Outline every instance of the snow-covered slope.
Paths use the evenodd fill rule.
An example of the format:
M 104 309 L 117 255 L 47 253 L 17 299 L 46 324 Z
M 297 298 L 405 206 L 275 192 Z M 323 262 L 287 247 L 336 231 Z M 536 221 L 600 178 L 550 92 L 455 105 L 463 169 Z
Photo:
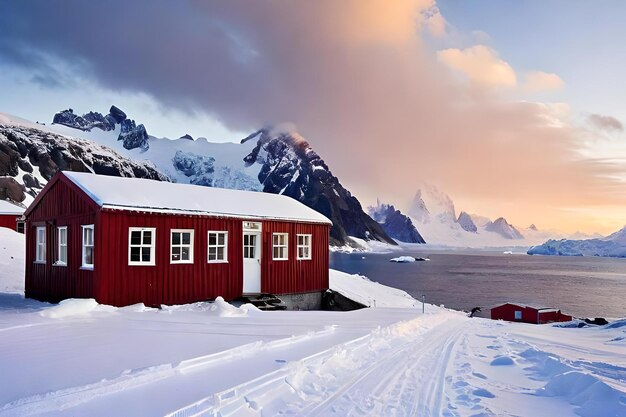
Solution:
M 330 288 L 372 307 L 350 312 L 308 311 L 262 312 L 249 305 L 235 306 L 221 300 L 153 309 L 140 304 L 122 308 L 100 305 L 92 299 L 70 299 L 56 305 L 23 298 L 24 236 L 0 228 L 0 368 L 4 384 L 0 390 L 0 413 L 3 417 L 44 415 L 103 416 L 187 416 L 198 415 L 247 416 L 307 415 L 332 416 L 504 416 L 535 417 L 540 416 L 625 417 L 626 319 L 605 325 L 582 328 L 532 325 L 468 318 L 466 314 L 426 304 L 424 314 L 420 303 L 405 292 L 373 282 L 364 277 L 330 270 Z
M 528 254 L 533 255 L 583 256 L 618 257 L 622 258 L 626 257 L 626 226 L 620 230 L 604 238 L 599 238 L 579 240 L 564 239 L 558 240 L 551 239 L 540 245 L 533 246 L 528 250 Z
M 3 197 L 21 203 L 27 207 L 37 194 L 59 169 L 86 172 L 93 172 L 106 175 L 148 178 L 160 180 L 168 180 L 150 162 L 133 160 L 118 153 L 107 147 L 88 140 L 67 137 L 53 132 L 48 127 L 18 119 L 11 116 L 0 114 L 0 158 L 3 162 L 0 166 L 0 187 L 7 191 Z

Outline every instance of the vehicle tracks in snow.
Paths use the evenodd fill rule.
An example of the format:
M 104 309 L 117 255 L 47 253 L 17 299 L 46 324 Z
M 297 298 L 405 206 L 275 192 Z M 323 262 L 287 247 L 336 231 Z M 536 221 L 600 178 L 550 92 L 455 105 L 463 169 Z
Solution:
M 287 364 L 283 368 L 259 378 L 207 397 L 195 403 L 171 413 L 168 417 L 195 416 L 250 416 L 287 415 L 310 416 L 411 416 L 430 417 L 450 415 L 443 413 L 447 398 L 445 394 L 446 371 L 468 319 L 461 315 L 446 315 L 438 316 L 421 316 L 374 331 L 368 335 L 337 346 L 304 359 Z
M 442 415 L 445 398 L 445 380 L 446 370 L 453 354 L 456 343 L 463 332 L 463 322 L 442 324 L 427 333 L 410 338 L 385 355 L 349 381 L 333 395 L 310 410 L 303 410 L 303 415 L 312 416 L 340 415 L 351 416 L 408 416 L 433 417 Z

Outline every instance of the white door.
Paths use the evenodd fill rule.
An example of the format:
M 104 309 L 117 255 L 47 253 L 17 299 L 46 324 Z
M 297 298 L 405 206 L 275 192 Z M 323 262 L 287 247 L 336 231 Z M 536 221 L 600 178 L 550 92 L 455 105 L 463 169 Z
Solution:
M 248 294 L 261 293 L 261 234 L 258 232 L 244 232 L 243 237 L 243 293 Z

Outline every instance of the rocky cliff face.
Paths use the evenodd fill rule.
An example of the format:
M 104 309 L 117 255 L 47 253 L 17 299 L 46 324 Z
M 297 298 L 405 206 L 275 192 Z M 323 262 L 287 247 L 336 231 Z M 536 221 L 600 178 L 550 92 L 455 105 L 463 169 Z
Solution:
M 0 124 L 0 198 L 8 198 L 22 203 L 29 196 L 34 197 L 53 176 L 59 170 L 66 170 L 84 172 L 92 172 L 105 175 L 148 178 L 162 180 L 169 180 L 149 164 L 132 161 L 105 147 L 86 140 L 72 139 L 45 131 L 24 126 L 10 126 Z
M 333 223 L 331 230 L 331 243 L 341 245 L 349 243 L 348 235 L 367 240 L 375 240 L 395 244 L 382 227 L 363 211 L 360 202 L 345 189 L 316 152 L 312 149 L 307 141 L 296 133 L 273 132 L 267 128 L 262 129 L 243 139 L 242 143 L 256 140 L 256 145 L 244 159 L 246 165 L 261 164 L 261 169 L 258 175 L 263 191 L 290 196 L 328 217 Z
M 476 233 L 478 229 L 471 216 L 467 213 L 463 211 L 459 214 L 459 215 L 457 222 L 461 227 L 464 230 L 468 232 L 475 233 Z
M 378 203 L 376 207 L 368 207 L 368 212 L 371 217 L 382 226 L 383 230 L 391 237 L 399 241 L 409 243 L 426 243 L 414 225 L 410 218 L 403 214 L 392 205 Z
M 143 124 L 136 125 L 134 120 L 127 118 L 126 114 L 122 110 L 115 106 L 111 106 L 108 114 L 104 116 L 100 113 L 92 111 L 81 116 L 74 114 L 73 109 L 67 109 L 55 114 L 53 118 L 53 123 L 60 124 L 73 128 L 85 131 L 90 131 L 95 128 L 107 131 L 111 131 L 116 129 L 118 124 L 120 127 L 120 133 L 118 137 L 118 141 L 123 141 L 123 146 L 129 150 L 139 148 L 145 151 L 149 148 L 149 136 Z

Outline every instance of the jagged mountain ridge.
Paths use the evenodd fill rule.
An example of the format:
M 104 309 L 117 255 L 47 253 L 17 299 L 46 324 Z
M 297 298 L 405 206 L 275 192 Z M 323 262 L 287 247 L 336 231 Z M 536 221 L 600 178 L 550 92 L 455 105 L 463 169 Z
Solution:
M 475 233 L 479 230 L 478 229 L 472 218 L 469 214 L 464 211 L 462 211 L 459 215 L 457 222 L 463 230 L 464 230 L 471 233 Z
M 291 196 L 327 216 L 334 222 L 331 231 L 331 244 L 359 246 L 348 237 L 352 236 L 366 240 L 377 240 L 391 244 L 396 244 L 375 221 L 365 213 L 359 201 L 346 190 L 321 158 L 299 134 L 292 132 L 278 132 L 266 127 L 254 133 L 239 144 L 210 142 L 203 138 L 193 139 L 187 134 L 178 139 L 155 138 L 146 134 L 145 146 L 127 146 L 127 141 L 119 139 L 124 130 L 120 121 L 129 120 L 124 112 L 113 105 L 107 116 L 92 112 L 77 117 L 68 111 L 56 114 L 73 115 L 61 121 L 55 114 L 56 123 L 48 126 L 36 126 L 30 122 L 22 121 L 18 124 L 30 123 L 30 127 L 54 134 L 58 134 L 70 141 L 77 137 L 93 141 L 105 147 L 110 148 L 129 159 L 155 168 L 156 172 L 174 181 L 209 186 L 279 193 Z
M 148 178 L 165 181 L 170 180 L 148 163 L 133 161 L 117 153 L 110 149 L 87 140 L 73 139 L 43 130 L 36 126 L 23 126 L 7 122 L 6 118 L 0 116 L 0 199 L 8 199 L 28 205 L 58 170 L 66 170 L 84 172 L 92 172 L 105 175 Z
M 500 218 L 493 222 L 484 216 L 471 215 L 462 210 L 457 217 L 455 204 L 450 196 L 433 185 L 425 183 L 419 186 L 409 210 L 409 214 L 414 224 L 427 243 L 438 245 L 466 247 L 497 247 L 510 246 L 514 244 L 525 244 L 521 242 L 511 242 L 517 240 L 523 240 L 524 236 L 513 226 L 508 223 L 504 218 Z
M 524 239 L 524 236 L 512 225 L 506 221 L 503 217 L 499 217 L 498 219 L 485 225 L 484 228 L 487 231 L 494 232 L 507 239 Z
M 399 241 L 407 243 L 417 243 L 422 244 L 426 243 L 423 238 L 415 227 L 411 219 L 400 211 L 396 209 L 393 205 L 381 203 L 377 200 L 377 205 L 368 207 L 368 213 L 376 222 L 380 224 L 387 234 L 391 237 Z
M 134 120 L 128 118 L 125 112 L 113 105 L 110 109 L 108 114 L 104 117 L 101 113 L 91 111 L 81 116 L 74 114 L 73 109 L 64 110 L 55 114 L 53 118 L 53 124 L 60 124 L 72 128 L 88 132 L 95 128 L 105 131 L 114 131 L 119 125 L 119 130 L 118 141 L 122 141 L 124 148 L 129 150 L 137 148 L 144 150 L 149 148 L 148 134 L 143 124 L 137 125 Z
M 329 218 L 333 223 L 331 230 L 331 239 L 334 243 L 343 244 L 349 241 L 349 236 L 368 240 L 372 239 L 395 244 L 382 227 L 363 211 L 361 204 L 350 192 L 343 187 L 320 156 L 312 149 L 307 141 L 295 132 L 272 132 L 272 128 L 264 128 L 243 139 L 242 144 L 256 140 L 256 144 L 250 153 L 243 158 L 247 167 L 257 164 L 261 165 L 258 178 L 265 192 L 287 195 L 298 200 Z

